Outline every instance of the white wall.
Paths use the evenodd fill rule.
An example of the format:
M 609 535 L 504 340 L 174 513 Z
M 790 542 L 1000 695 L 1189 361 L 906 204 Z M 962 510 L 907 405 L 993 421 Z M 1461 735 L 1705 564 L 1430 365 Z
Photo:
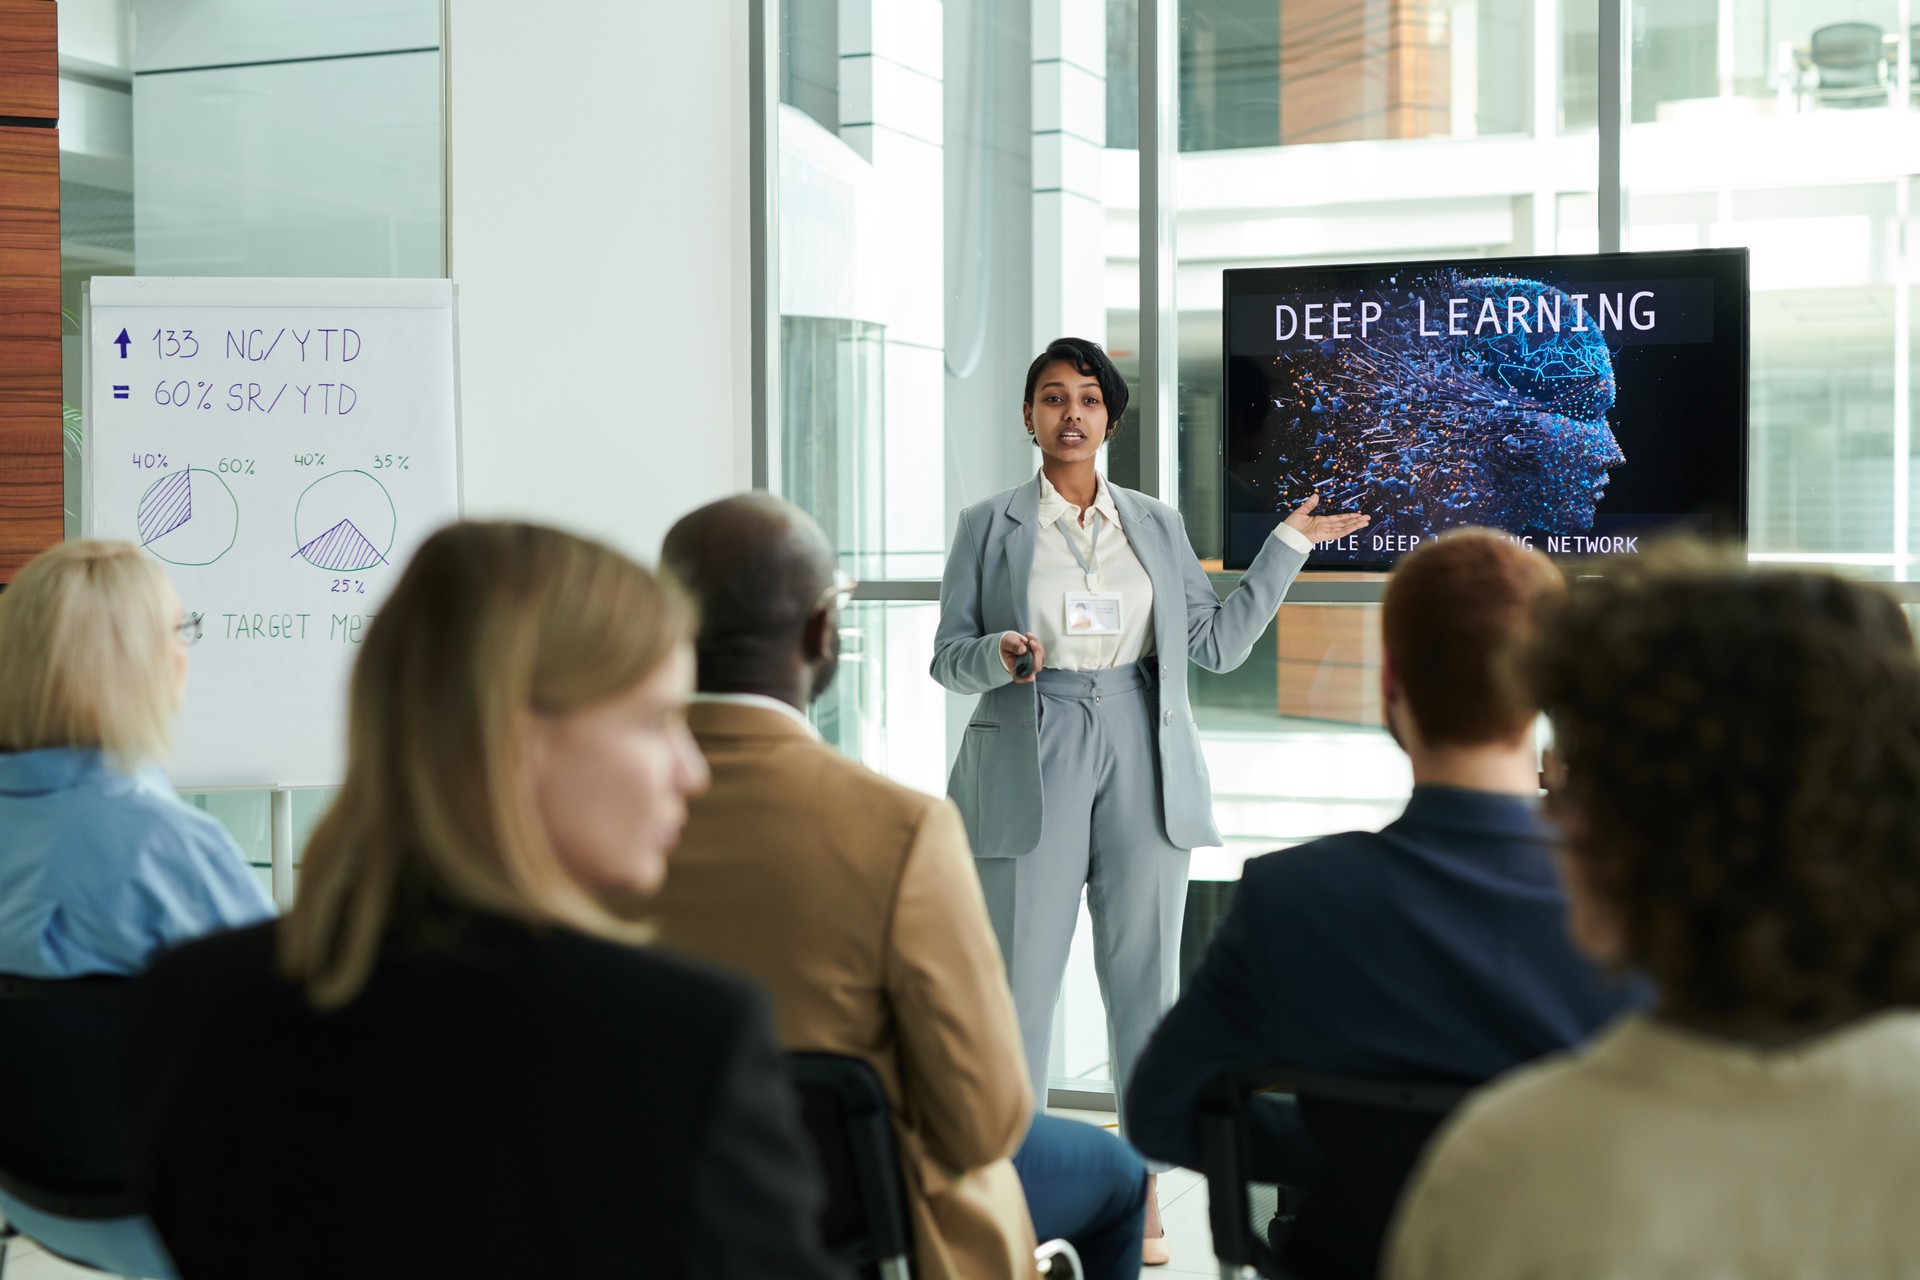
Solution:
M 520 0 L 450 0 L 444 46 L 448 72 L 449 272 L 459 288 L 465 500 L 470 515 L 537 518 L 597 535 L 651 561 L 666 529 L 683 512 L 750 483 L 747 25 L 745 1 L 638 4 L 614 0 L 531 6 Z

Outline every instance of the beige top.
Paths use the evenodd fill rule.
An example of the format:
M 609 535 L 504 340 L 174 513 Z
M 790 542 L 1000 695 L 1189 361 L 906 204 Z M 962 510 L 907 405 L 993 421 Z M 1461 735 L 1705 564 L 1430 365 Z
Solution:
M 1442 1131 L 1402 1204 L 1383 1273 L 1394 1280 L 1810 1280 L 1920 1277 L 1920 1013 L 1885 1013 L 1790 1049 L 1762 1051 L 1703 1037 L 1639 1017 L 1620 1021 L 1584 1049 L 1521 1069 L 1473 1100 Z

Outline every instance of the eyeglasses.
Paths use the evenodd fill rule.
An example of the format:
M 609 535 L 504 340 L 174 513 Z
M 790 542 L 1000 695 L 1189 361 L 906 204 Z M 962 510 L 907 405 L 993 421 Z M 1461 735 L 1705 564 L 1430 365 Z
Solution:
M 859 581 L 842 570 L 836 569 L 833 583 L 823 591 L 815 607 L 819 608 L 831 603 L 842 610 L 848 604 L 859 585 Z
M 187 615 L 176 627 L 176 632 L 181 643 L 187 646 L 195 645 L 203 637 L 203 614 L 196 612 Z

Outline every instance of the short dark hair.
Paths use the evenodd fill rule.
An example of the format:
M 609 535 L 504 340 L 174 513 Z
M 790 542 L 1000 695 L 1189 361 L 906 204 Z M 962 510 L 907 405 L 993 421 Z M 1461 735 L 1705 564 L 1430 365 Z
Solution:
M 1108 436 L 1117 430 L 1130 398 L 1126 382 L 1109 356 L 1099 344 L 1083 339 L 1063 337 L 1053 340 L 1031 364 L 1026 376 L 1023 404 L 1032 405 L 1040 376 L 1047 367 L 1056 363 L 1067 363 L 1083 375 L 1094 377 L 1100 386 L 1102 399 L 1108 410 Z
M 1553 802 L 1567 822 L 1568 853 L 1585 885 L 1621 923 L 1625 962 L 1650 974 L 1672 1013 L 1706 1019 L 1760 1018 L 1809 1028 L 1920 1000 L 1920 660 L 1902 607 L 1883 590 L 1828 573 L 1751 569 L 1734 553 L 1672 543 L 1597 578 L 1578 579 L 1567 596 L 1544 611 L 1530 668 L 1535 690 L 1553 722 L 1566 773 Z
M 834 580 L 835 557 L 829 540 L 808 514 L 786 500 L 758 491 L 722 498 L 681 517 L 666 534 L 661 553 L 662 569 L 683 585 L 699 606 L 699 623 L 695 639 L 699 686 L 706 693 L 761 689 L 778 678 L 799 653 L 802 636 Z
M 1564 589 L 1564 579 L 1556 566 L 1539 552 L 1494 531 L 1466 529 L 1421 544 L 1399 562 L 1386 587 L 1380 612 L 1384 646 L 1394 677 L 1405 694 L 1422 740 L 1431 745 L 1475 746 L 1511 740 L 1524 731 L 1539 712 L 1521 668 L 1539 599 Z

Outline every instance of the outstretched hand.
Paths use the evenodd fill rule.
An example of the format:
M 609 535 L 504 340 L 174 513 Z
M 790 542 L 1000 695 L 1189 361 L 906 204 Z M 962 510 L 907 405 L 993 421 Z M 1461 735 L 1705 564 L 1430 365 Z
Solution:
M 1286 518 L 1284 523 L 1295 529 L 1316 544 L 1340 539 L 1370 524 L 1370 516 L 1356 513 L 1345 513 L 1314 517 L 1313 512 L 1321 500 L 1318 493 L 1311 495 Z

